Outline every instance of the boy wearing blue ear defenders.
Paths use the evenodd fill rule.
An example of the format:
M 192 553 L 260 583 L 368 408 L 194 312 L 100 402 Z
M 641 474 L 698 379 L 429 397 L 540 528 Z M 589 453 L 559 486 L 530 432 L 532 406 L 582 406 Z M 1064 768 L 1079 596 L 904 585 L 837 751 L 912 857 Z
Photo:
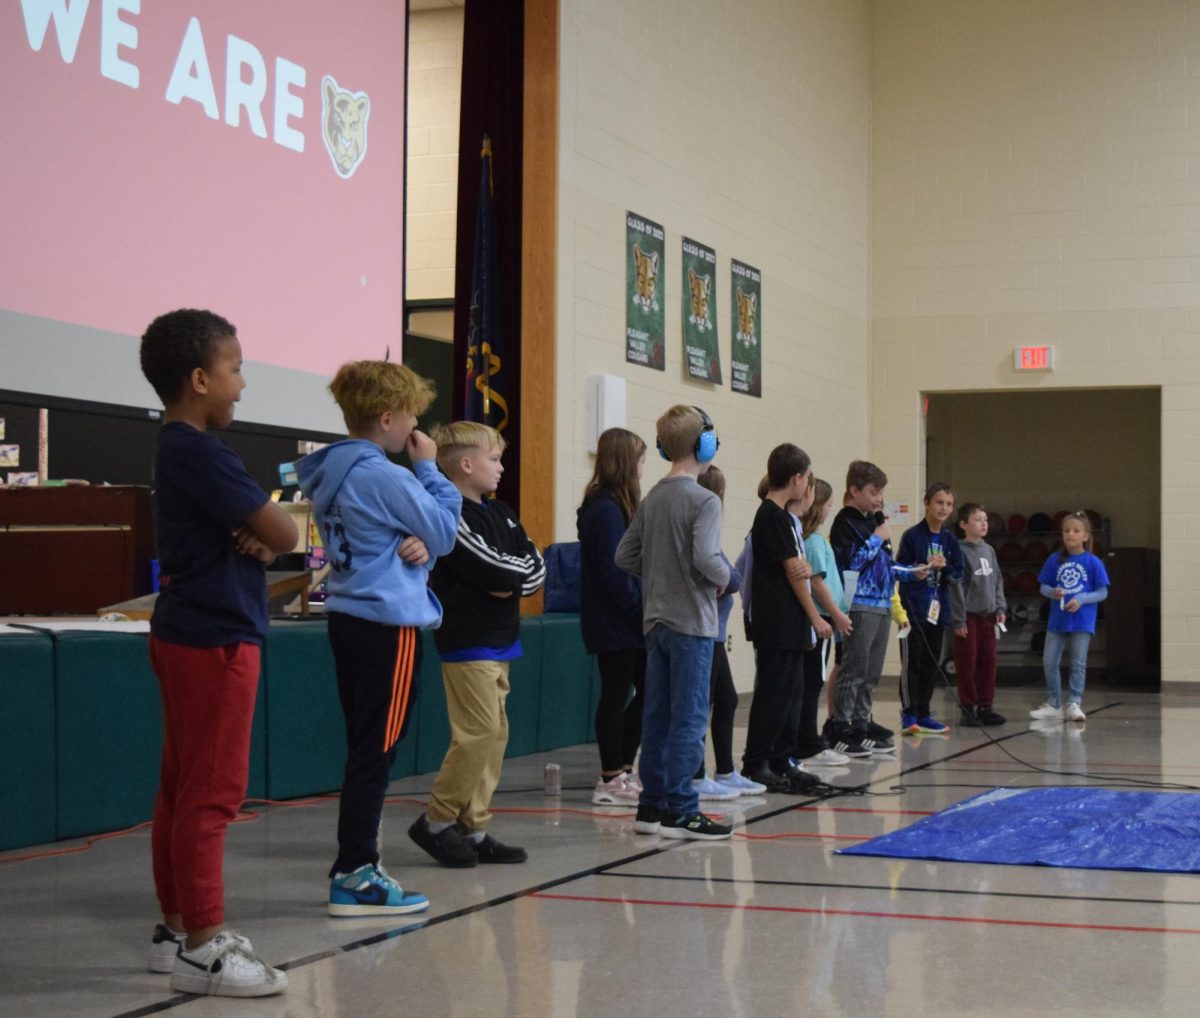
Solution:
M 676 404 L 656 422 L 659 453 L 672 463 L 669 472 L 644 497 L 615 553 L 616 565 L 642 580 L 643 620 L 647 654 L 640 775 L 643 784 L 634 831 L 672 838 L 710 840 L 730 838 L 731 827 L 713 822 L 701 812 L 692 778 L 702 763 L 708 715 L 712 650 L 718 631 L 717 596 L 730 581 L 730 566 L 720 548 L 721 500 L 695 482 L 716 454 L 719 443 L 712 420 L 699 408 Z

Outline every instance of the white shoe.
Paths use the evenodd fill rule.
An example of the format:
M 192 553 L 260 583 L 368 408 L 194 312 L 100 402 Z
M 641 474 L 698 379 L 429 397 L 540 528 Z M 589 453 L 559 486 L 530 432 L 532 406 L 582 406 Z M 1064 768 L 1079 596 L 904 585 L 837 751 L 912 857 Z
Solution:
M 1085 720 L 1086 716 L 1079 703 L 1071 702 L 1066 704 L 1063 712 L 1063 716 L 1066 721 L 1076 722 Z
M 1032 718 L 1040 720 L 1061 720 L 1063 716 L 1062 708 L 1053 706 L 1049 703 L 1045 703 L 1039 707 L 1030 711 L 1028 715 Z
M 179 951 L 172 970 L 170 986 L 174 991 L 198 994 L 237 997 L 256 997 L 279 993 L 288 986 L 287 974 L 269 966 L 255 955 L 248 939 L 231 930 L 223 930 L 207 942 L 192 950 L 183 949 Z
M 800 762 L 806 767 L 816 767 L 839 766 L 847 764 L 851 758 L 843 754 L 830 749 L 825 749 L 815 755 L 805 758 Z
M 158 923 L 155 927 L 149 952 L 148 967 L 151 972 L 162 973 L 168 973 L 172 972 L 179 946 L 186 942 L 186 933 L 176 933 L 162 923 Z
M 638 803 L 639 793 L 629 786 L 624 775 L 619 774 L 606 783 L 602 777 L 596 784 L 591 801 L 594 805 L 625 806 Z
M 707 774 L 704 778 L 692 781 L 692 786 L 701 801 L 729 801 L 739 798 L 740 792 L 736 789 L 730 788 L 707 777 Z
M 736 792 L 740 795 L 760 795 L 766 792 L 766 786 L 750 779 L 735 771 L 725 774 L 716 774 L 713 779 L 716 783 Z
M 624 773 L 624 779 L 625 785 L 639 795 L 643 790 L 643 785 L 637 773 L 633 771 L 628 771 Z

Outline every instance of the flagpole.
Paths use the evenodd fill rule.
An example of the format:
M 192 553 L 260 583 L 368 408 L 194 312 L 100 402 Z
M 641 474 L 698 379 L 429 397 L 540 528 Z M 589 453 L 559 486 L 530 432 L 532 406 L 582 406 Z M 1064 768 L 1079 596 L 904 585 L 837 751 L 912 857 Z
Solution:
M 485 337 L 480 337 L 480 348 L 484 382 L 483 399 L 483 411 L 484 423 L 487 423 L 490 416 L 490 394 L 491 390 L 490 381 L 490 346 L 484 342 Z M 484 133 L 481 158 L 487 160 L 488 176 L 488 190 L 489 198 L 494 197 L 494 187 L 492 175 L 492 153 L 490 135 Z

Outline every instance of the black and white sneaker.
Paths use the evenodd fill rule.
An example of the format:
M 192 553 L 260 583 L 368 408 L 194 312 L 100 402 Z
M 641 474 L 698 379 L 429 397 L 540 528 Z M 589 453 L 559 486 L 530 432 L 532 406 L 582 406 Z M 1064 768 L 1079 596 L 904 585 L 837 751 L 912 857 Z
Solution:
M 664 838 L 702 840 L 718 840 L 731 838 L 732 826 L 716 823 L 702 813 L 698 813 L 677 817 L 662 817 L 660 833 Z
M 636 834 L 657 835 L 661 833 L 662 814 L 658 807 L 645 804 L 638 804 L 635 821 L 633 826 Z
M 895 753 L 896 748 L 892 739 L 871 739 L 871 751 L 872 755 L 885 755 Z
M 871 747 L 861 738 L 859 733 L 843 729 L 835 728 L 831 731 L 830 749 L 849 757 L 859 759 L 869 758 L 871 754 Z
M 894 735 L 894 731 L 881 725 L 876 723 L 872 720 L 868 720 L 866 728 L 866 736 L 876 743 L 886 742 L 892 739 Z

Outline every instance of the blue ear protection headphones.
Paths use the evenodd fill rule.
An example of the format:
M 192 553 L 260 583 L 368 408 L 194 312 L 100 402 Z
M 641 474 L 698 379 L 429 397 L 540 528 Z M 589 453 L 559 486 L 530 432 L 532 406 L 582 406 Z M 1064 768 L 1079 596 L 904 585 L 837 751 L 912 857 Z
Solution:
M 707 414 L 702 408 L 693 406 L 702 419 L 702 429 L 698 436 L 693 450 L 696 459 L 699 463 L 704 464 L 711 462 L 718 451 L 720 442 L 713 423 Z M 663 459 L 670 460 L 661 446 L 661 442 L 656 439 L 656 446 L 660 455 Z

